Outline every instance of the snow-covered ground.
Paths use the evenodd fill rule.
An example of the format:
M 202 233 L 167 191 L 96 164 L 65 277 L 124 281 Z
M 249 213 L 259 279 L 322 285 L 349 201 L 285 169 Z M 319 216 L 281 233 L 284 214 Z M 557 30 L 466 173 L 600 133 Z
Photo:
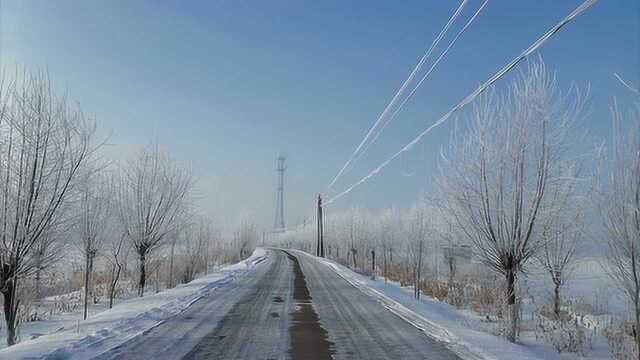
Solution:
M 267 258 L 264 249 L 258 248 L 250 257 L 236 264 L 227 266 L 196 280 L 156 294 L 131 299 L 118 303 L 111 309 L 92 314 L 86 321 L 78 321 L 80 309 L 59 319 L 48 322 L 31 322 L 29 332 L 43 334 L 37 338 L 25 341 L 0 351 L 0 359 L 67 359 L 72 353 L 74 359 L 90 358 L 105 350 L 116 346 L 163 323 L 168 319 L 178 314 L 203 297 L 231 282 L 236 277 L 244 274 L 253 269 Z
M 418 300 L 414 299 L 411 289 L 402 287 L 397 283 L 380 278 L 373 280 L 331 260 L 317 258 L 354 286 L 366 294 L 379 300 L 385 307 L 424 331 L 427 335 L 447 343 L 449 348 L 466 360 L 520 359 L 524 360 L 555 359 L 609 359 L 605 341 L 602 337 L 594 339 L 593 349 L 583 356 L 575 354 L 558 354 L 550 345 L 537 341 L 531 336 L 523 336 L 520 344 L 514 344 L 501 337 L 497 336 L 486 331 L 487 326 L 482 318 L 470 311 L 459 310 L 448 304 L 425 296 Z M 576 285 L 585 288 L 601 281 L 605 283 L 605 278 L 592 271 L 590 278 L 580 278 Z M 310 255 L 299 250 L 300 254 Z
M 237 264 L 228 266 L 185 285 L 141 298 L 134 298 L 120 302 L 110 310 L 106 310 L 103 305 L 92 308 L 92 313 L 88 321 L 77 321 L 81 316 L 81 308 L 50 320 L 23 324 L 22 339 L 36 338 L 24 341 L 13 347 L 0 351 L 0 359 L 84 359 L 97 355 L 157 326 L 183 311 L 199 299 L 229 284 L 235 277 L 245 274 L 267 258 L 264 249 L 257 249 L 251 257 Z M 462 310 L 426 296 L 419 300 L 413 298 L 412 290 L 381 278 L 374 280 L 327 259 L 316 258 L 365 294 L 375 298 L 385 307 L 423 331 L 428 335 L 447 344 L 450 349 L 466 360 L 523 359 L 609 359 L 606 341 L 600 336 L 594 337 L 592 349 L 582 356 L 574 354 L 558 354 L 550 345 L 537 340 L 531 332 L 523 332 L 520 344 L 513 344 L 491 333 L 485 319 L 470 310 Z M 619 311 L 621 305 L 615 296 L 611 296 L 611 286 L 595 259 L 583 261 L 565 290 L 572 297 L 583 295 L 588 299 L 593 299 L 594 291 L 603 293 L 593 310 Z M 538 292 L 535 296 L 544 296 L 548 284 L 544 284 L 544 273 L 528 278 L 528 286 Z M 598 316 L 593 316 L 594 321 L 602 323 Z M 312 256 L 299 250 L 295 252 L 307 256 Z

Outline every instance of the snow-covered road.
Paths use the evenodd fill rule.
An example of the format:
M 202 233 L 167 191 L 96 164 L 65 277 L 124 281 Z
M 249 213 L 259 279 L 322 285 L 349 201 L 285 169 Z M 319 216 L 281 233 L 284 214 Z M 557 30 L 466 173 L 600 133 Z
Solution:
M 451 343 L 427 334 L 419 327 L 355 285 L 327 261 L 298 251 L 268 250 L 258 249 L 251 258 L 172 290 L 144 298 L 133 299 L 89 319 L 83 326 L 85 333 L 69 330 L 58 332 L 0 351 L 0 359 L 232 359 L 411 359 L 460 360 L 450 347 Z
M 277 337 L 271 339 L 256 335 L 264 330 L 266 334 L 273 335 L 286 330 L 285 320 L 272 319 L 265 321 L 269 313 L 268 300 L 265 293 L 276 287 L 287 289 L 286 280 L 288 272 L 281 257 L 270 255 L 263 265 L 258 267 L 252 272 L 240 277 L 225 287 L 207 297 L 201 299 L 181 314 L 103 354 L 95 359 L 169 359 L 192 358 L 221 359 L 226 357 L 222 354 L 232 351 L 237 355 L 231 358 L 252 358 L 246 351 L 264 351 L 269 354 L 269 346 L 273 345 L 278 354 L 283 352 Z M 247 301 L 256 306 L 247 310 L 245 305 Z M 205 342 L 218 346 L 214 348 L 205 346 Z
M 341 359 L 459 359 L 442 344 L 428 337 L 418 329 L 386 309 L 377 301 L 358 290 L 329 268 L 312 257 L 270 249 L 268 262 L 256 269 L 254 276 L 243 277 L 216 297 L 204 298 L 180 315 L 102 355 L 98 359 L 147 359 L 152 358 L 175 359 L 289 359 L 293 358 L 316 359 L 330 358 Z
M 427 336 L 413 325 L 383 307 L 381 303 L 357 289 L 315 258 L 295 253 L 299 260 L 307 281 L 314 305 L 323 327 L 328 331 L 329 339 L 333 344 L 334 358 L 339 359 L 414 359 L 451 360 L 459 358 L 441 343 Z

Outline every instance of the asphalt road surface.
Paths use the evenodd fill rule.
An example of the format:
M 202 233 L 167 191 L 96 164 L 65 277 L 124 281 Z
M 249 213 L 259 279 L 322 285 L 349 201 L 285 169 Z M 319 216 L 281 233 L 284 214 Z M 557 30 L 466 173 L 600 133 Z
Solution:
M 384 308 L 380 303 L 359 291 L 326 266 L 306 255 L 269 249 L 269 258 L 253 272 L 239 278 L 220 291 L 197 302 L 182 314 L 102 355 L 98 359 L 302 359 L 306 360 L 337 359 L 407 359 L 460 360 L 455 354 L 408 323 Z

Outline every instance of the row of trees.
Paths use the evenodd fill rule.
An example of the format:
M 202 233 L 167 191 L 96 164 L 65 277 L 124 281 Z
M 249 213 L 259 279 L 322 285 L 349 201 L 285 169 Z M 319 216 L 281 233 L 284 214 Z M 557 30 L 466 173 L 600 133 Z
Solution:
M 190 195 L 194 185 L 194 179 L 189 170 L 178 165 L 167 152 L 156 146 L 147 147 L 126 162 L 118 164 L 105 161 L 101 153 L 102 145 L 95 137 L 95 121 L 86 117 L 80 109 L 63 97 L 56 96 L 46 73 L 25 71 L 13 79 L 0 81 L 0 281 L 8 346 L 17 342 L 16 331 L 32 288 L 37 301 L 41 296 L 41 282 L 51 268 L 65 268 L 65 262 L 59 260 L 82 257 L 84 277 L 83 285 L 84 315 L 86 320 L 96 264 L 105 265 L 100 274 L 108 277 L 109 307 L 113 304 L 122 277 L 136 277 L 137 295 L 144 296 L 151 264 L 156 272 L 163 263 L 169 263 L 167 287 L 190 281 L 199 273 L 205 272 L 218 261 L 236 260 L 240 253 L 246 257 L 256 243 L 255 227 L 247 221 L 239 227 L 242 231 L 242 249 L 232 242 L 223 242 L 220 231 L 209 218 L 196 214 Z M 173 275 L 175 268 L 179 268 L 180 276 Z M 135 261 L 137 270 L 131 270 Z
M 93 122 L 87 119 L 79 109 L 68 105 L 66 99 L 57 97 L 53 94 L 46 74 L 24 72 L 17 80 L 0 82 L 0 171 L 2 180 L 0 184 L 0 229 L 1 233 L 0 256 L 0 291 L 3 296 L 3 307 L 7 333 L 7 344 L 15 344 L 15 334 L 20 304 L 19 290 L 22 279 L 38 273 L 55 259 L 57 254 L 55 241 L 72 220 L 71 207 L 82 176 L 90 163 L 97 148 L 93 142 L 94 128 Z
M 411 277 L 418 298 L 425 265 L 437 274 L 443 262 L 452 279 L 456 271 L 456 258 L 465 257 L 468 249 L 474 259 L 504 280 L 504 302 L 509 309 L 509 325 L 505 335 L 516 342 L 519 310 L 518 283 L 528 267 L 533 265 L 546 271 L 553 286 L 553 313 L 560 317 L 560 290 L 575 263 L 577 247 L 586 245 L 585 239 L 606 239 L 609 254 L 606 269 L 626 293 L 633 309 L 635 339 L 640 353 L 640 192 L 640 117 L 637 109 L 628 115 L 637 125 L 632 129 L 621 129 L 621 116 L 616 104 L 612 110 L 614 121 L 614 140 L 608 150 L 589 152 L 579 148 L 580 133 L 575 125 L 583 118 L 587 95 L 574 88 L 568 92 L 559 91 L 554 73 L 548 71 L 542 62 L 531 64 L 504 92 L 491 91 L 475 102 L 462 124 L 453 130 L 449 146 L 443 149 L 433 194 L 422 199 L 411 210 L 389 210 L 377 215 L 361 209 L 327 215 L 325 222 L 325 237 L 329 256 L 361 270 L 365 269 L 361 261 L 370 259 L 374 274 L 381 266 L 373 264 L 375 251 L 382 252 L 383 274 L 403 268 Z M 313 229 L 301 227 L 279 239 L 283 245 L 307 248 L 315 241 Z M 598 223 L 603 230 L 586 230 L 585 223 Z

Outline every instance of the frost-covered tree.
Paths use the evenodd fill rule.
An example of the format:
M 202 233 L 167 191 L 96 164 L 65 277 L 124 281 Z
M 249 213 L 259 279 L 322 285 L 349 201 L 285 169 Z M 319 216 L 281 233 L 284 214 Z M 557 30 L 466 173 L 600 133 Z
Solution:
M 149 256 L 156 250 L 163 245 L 168 235 L 183 225 L 183 216 L 188 207 L 190 191 L 193 185 L 193 180 L 189 171 L 178 166 L 168 154 L 154 146 L 143 150 L 137 156 L 122 167 L 116 191 L 119 217 L 126 236 L 138 256 L 139 268 L 138 295 L 143 297 L 147 274 L 146 264 Z
M 94 265 L 95 260 L 102 248 L 106 236 L 110 234 L 109 228 L 112 223 L 111 215 L 112 213 L 112 194 L 105 178 L 95 171 L 91 171 L 86 177 L 83 182 L 79 187 L 79 202 L 77 220 L 78 235 L 79 239 L 78 244 L 80 251 L 84 257 L 85 262 L 84 269 L 84 300 L 83 319 L 87 320 L 88 312 L 88 301 L 91 291 L 91 283 Z
M 506 284 L 506 301 L 510 308 L 509 340 L 516 341 L 518 315 L 517 278 L 545 242 L 540 234 L 547 224 L 560 216 L 570 194 L 564 193 L 573 189 L 575 163 L 569 151 L 571 125 L 581 113 L 584 100 L 577 91 L 575 96 L 561 93 L 557 88 L 555 76 L 546 70 L 542 63 L 534 63 L 510 86 L 504 95 L 491 93 L 476 101 L 471 117 L 471 122 L 466 130 L 455 135 L 449 150 L 443 153 L 439 190 L 446 198 L 444 206 L 459 228 L 473 245 L 479 260 L 504 277 Z
M 205 217 L 197 217 L 196 221 L 183 228 L 179 233 L 178 242 L 180 246 L 180 251 L 183 261 L 182 280 L 186 283 L 192 281 L 197 273 L 206 269 L 207 246 L 211 241 L 213 234 L 212 228 L 210 223 Z
M 62 255 L 61 249 L 64 245 L 64 242 L 60 241 L 60 237 L 56 234 L 50 231 L 39 239 L 35 247 L 34 261 L 35 273 L 34 277 L 35 285 L 35 289 L 34 299 L 39 300 L 41 296 L 41 288 L 42 274 L 49 266 L 57 261 Z
M 12 85 L 0 84 L 0 290 L 4 299 L 4 313 L 8 346 L 16 343 L 16 330 L 20 301 L 18 294 L 20 279 L 29 276 L 43 265 L 43 259 L 52 255 L 37 251 L 39 246 L 66 220 L 65 212 L 76 186 L 79 175 L 95 149 L 91 142 L 94 127 L 78 109 L 69 106 L 64 98 L 55 97 L 46 74 L 24 72 Z M 46 246 L 45 251 L 57 248 Z
M 542 249 L 537 257 L 541 265 L 550 277 L 554 287 L 553 298 L 553 311 L 556 318 L 560 319 L 561 288 L 566 282 L 576 264 L 576 252 L 578 241 L 578 231 L 567 225 L 552 225 L 542 231 L 543 245 Z
M 408 246 L 413 278 L 414 297 L 419 300 L 421 293 L 421 285 L 425 264 L 428 230 L 428 225 L 427 212 L 424 204 L 419 204 L 414 207 L 408 225 L 408 232 L 407 236 L 408 240 Z
M 379 241 L 382 252 L 383 271 L 383 275 L 386 281 L 388 277 L 388 268 L 393 265 L 393 250 L 400 239 L 398 234 L 401 226 L 401 221 L 399 212 L 395 209 L 391 208 L 384 211 L 381 216 L 379 230 L 380 232 L 379 237 Z
M 366 236 L 366 227 L 368 226 L 367 215 L 364 209 L 354 208 L 349 210 L 346 227 L 347 229 L 347 238 L 349 242 L 347 247 L 353 268 L 355 269 L 363 265 L 358 260 L 365 251 L 363 247 Z
M 234 242 L 237 247 L 240 259 L 242 259 L 249 255 L 253 250 L 257 244 L 258 240 L 258 232 L 256 224 L 252 217 L 248 217 L 242 220 L 234 232 Z
M 607 240 L 608 250 L 607 255 L 609 275 L 624 292 L 632 305 L 635 328 L 634 332 L 638 358 L 640 359 L 640 109 L 636 108 L 629 113 L 629 117 L 634 121 L 634 127 L 630 130 L 623 130 L 620 126 L 622 116 L 615 103 L 612 110 L 614 129 L 613 143 L 610 153 L 605 155 L 605 159 L 609 160 L 607 166 L 603 167 L 598 190 L 598 206 L 607 234 Z
M 124 266 L 127 260 L 127 256 L 129 252 L 129 244 L 126 239 L 125 233 L 118 236 L 112 236 L 106 247 L 107 248 L 106 255 L 107 264 L 110 267 L 109 272 L 109 308 L 113 308 L 113 303 Z

